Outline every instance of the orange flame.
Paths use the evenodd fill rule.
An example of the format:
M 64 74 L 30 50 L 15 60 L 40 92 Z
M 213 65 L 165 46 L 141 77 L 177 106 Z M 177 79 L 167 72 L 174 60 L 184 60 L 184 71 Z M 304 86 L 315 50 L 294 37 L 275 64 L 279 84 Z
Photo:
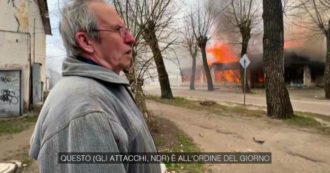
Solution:
M 222 71 L 216 71 L 215 74 L 215 81 L 218 82 L 235 82 L 237 83 L 241 81 L 240 78 L 240 74 L 239 70 L 224 70 Z
M 288 40 L 284 42 L 284 49 L 297 48 L 301 47 L 302 45 L 302 43 L 292 40 Z
M 256 75 L 258 75 L 258 82 L 263 83 L 264 83 L 264 74 L 260 72 Z
M 217 43 L 211 47 L 206 48 L 206 51 L 212 55 L 213 55 L 213 58 L 209 57 L 208 58 L 208 64 L 211 65 L 214 63 L 225 63 L 238 62 L 238 58 L 235 54 L 231 46 L 227 44 L 223 43 L 219 42 L 221 43 Z
M 235 54 L 232 47 L 230 45 L 220 42 L 219 42 L 210 47 L 206 48 L 207 54 L 208 52 L 210 56 L 207 57 L 209 66 L 215 63 L 222 64 L 229 63 L 238 62 L 238 58 Z M 225 70 L 221 71 L 215 71 L 215 81 L 218 82 L 224 82 L 222 81 L 229 82 L 240 82 L 240 74 L 239 70 Z

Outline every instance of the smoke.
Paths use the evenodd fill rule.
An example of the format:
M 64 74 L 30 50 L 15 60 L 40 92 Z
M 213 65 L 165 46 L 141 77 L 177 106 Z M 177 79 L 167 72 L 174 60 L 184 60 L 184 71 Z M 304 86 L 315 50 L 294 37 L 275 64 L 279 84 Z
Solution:
M 326 52 L 326 37 L 320 30 L 311 17 L 302 6 L 296 5 L 301 1 L 291 1 L 283 0 L 284 14 L 284 36 L 285 44 L 284 42 L 285 51 L 294 53 L 300 56 L 306 57 L 312 61 L 325 62 Z M 217 16 L 217 21 L 216 23 L 217 27 L 215 35 L 216 39 L 218 39 L 222 42 L 230 44 L 238 57 L 241 47 L 242 38 L 239 30 L 235 22 L 235 18 L 233 15 L 233 8 L 229 5 L 223 12 L 223 13 Z M 262 55 L 263 49 L 263 31 L 262 10 L 262 0 L 253 0 L 254 3 L 251 9 L 255 12 L 253 20 L 253 25 L 251 25 L 251 38 L 248 47 L 248 54 L 255 55 Z M 324 26 L 327 27 L 327 22 L 330 18 L 330 9 L 328 8 L 320 11 Z M 217 5 L 219 5 L 223 7 L 228 4 L 228 1 L 219 1 Z M 240 0 L 241 3 L 247 4 L 252 0 Z M 240 9 L 235 9 L 236 13 Z

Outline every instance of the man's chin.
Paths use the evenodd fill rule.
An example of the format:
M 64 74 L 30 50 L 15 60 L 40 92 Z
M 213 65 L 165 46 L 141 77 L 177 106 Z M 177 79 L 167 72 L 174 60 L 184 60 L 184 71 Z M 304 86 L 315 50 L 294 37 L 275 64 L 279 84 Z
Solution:
M 130 73 L 129 72 L 129 70 L 127 69 L 123 69 L 123 72 L 126 74 Z
M 123 72 L 128 73 L 131 68 L 133 67 L 132 63 L 131 63 L 123 68 Z

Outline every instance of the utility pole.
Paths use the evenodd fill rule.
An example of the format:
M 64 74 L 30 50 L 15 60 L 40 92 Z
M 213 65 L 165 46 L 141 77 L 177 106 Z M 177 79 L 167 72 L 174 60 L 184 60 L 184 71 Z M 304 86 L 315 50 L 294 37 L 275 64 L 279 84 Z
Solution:
M 34 24 L 33 28 L 34 26 L 33 30 L 34 28 L 33 35 L 34 35 L 33 38 L 34 41 L 33 42 L 34 46 L 33 44 L 33 65 L 35 62 L 35 27 L 36 29 L 35 22 L 35 17 L 34 20 Z
M 31 84 L 30 87 L 31 87 L 30 90 L 31 94 L 30 101 L 30 107 L 32 111 L 34 106 L 33 103 L 33 96 L 34 98 L 33 89 L 34 85 L 33 76 L 33 69 L 35 61 L 35 19 L 34 17 L 33 32 L 33 61 L 31 57 L 30 75 Z

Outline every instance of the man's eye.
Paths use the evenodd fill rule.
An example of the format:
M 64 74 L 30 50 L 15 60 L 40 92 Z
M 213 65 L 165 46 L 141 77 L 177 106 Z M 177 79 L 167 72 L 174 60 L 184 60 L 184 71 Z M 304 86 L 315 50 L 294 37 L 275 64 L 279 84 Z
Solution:
M 122 27 L 123 28 L 122 26 L 117 26 L 114 28 L 116 31 L 120 31 Z

